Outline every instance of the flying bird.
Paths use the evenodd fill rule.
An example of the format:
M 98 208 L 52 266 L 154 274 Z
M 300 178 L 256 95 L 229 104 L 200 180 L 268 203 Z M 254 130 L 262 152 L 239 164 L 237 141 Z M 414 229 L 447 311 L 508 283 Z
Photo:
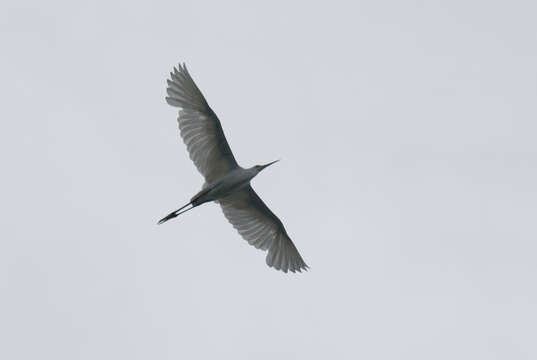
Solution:
M 267 251 L 266 261 L 267 265 L 283 272 L 300 272 L 308 268 L 278 217 L 267 207 L 251 186 L 250 181 L 263 170 L 279 160 L 263 165 L 257 165 L 250 168 L 244 168 L 238 165 L 226 139 L 219 119 L 210 107 L 183 63 L 172 71 L 168 83 L 166 100 L 169 105 L 180 108 L 178 119 L 180 134 L 187 148 L 190 157 L 205 180 L 201 190 L 191 198 L 190 202 L 161 219 L 158 223 L 161 224 L 202 204 L 213 201 L 220 205 L 226 218 L 246 241 L 257 248 Z

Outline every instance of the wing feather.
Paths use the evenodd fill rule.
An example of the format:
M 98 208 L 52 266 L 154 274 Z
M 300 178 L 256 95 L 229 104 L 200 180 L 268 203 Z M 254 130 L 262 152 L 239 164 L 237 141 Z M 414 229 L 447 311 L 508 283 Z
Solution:
M 307 270 L 308 268 L 292 241 L 289 237 L 282 223 L 264 203 L 250 186 L 229 196 L 218 201 L 227 219 L 246 241 L 253 246 L 259 249 L 268 250 L 266 261 L 267 265 L 281 271 L 286 273 L 289 271 L 293 272 Z
M 178 123 L 181 136 L 187 148 L 190 157 L 199 171 L 204 177 L 207 183 L 212 183 L 225 174 L 238 166 L 223 132 L 219 119 L 209 106 L 201 92 L 192 79 L 185 65 L 179 64 L 170 75 L 171 80 L 167 80 L 168 87 L 166 100 L 170 105 L 182 108 L 179 112 Z

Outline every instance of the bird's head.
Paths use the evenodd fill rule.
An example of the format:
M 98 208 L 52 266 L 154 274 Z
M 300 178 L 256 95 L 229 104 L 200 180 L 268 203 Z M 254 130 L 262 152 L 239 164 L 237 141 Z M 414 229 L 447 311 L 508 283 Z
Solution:
M 262 170 L 275 163 L 279 161 L 280 160 L 275 160 L 277 161 L 274 161 L 264 165 L 257 165 L 253 167 L 257 170 L 258 173 L 262 171 Z

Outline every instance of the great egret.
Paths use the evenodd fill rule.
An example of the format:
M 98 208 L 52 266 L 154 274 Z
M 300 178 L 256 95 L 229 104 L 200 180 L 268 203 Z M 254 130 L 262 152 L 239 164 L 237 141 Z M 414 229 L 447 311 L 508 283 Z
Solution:
M 308 268 L 277 216 L 265 205 L 250 185 L 250 181 L 263 170 L 277 161 L 262 165 L 257 165 L 246 169 L 239 166 L 234 157 L 224 134 L 219 120 L 192 79 L 184 63 L 170 73 L 171 79 L 167 81 L 168 87 L 166 101 L 172 106 L 181 108 L 178 118 L 180 134 L 187 147 L 190 157 L 199 171 L 205 177 L 205 182 L 201 190 L 185 205 L 160 220 L 161 224 L 199 205 L 212 201 L 219 203 L 226 218 L 247 242 L 259 249 L 268 250 L 266 261 L 267 265 L 283 272 L 307 270 Z

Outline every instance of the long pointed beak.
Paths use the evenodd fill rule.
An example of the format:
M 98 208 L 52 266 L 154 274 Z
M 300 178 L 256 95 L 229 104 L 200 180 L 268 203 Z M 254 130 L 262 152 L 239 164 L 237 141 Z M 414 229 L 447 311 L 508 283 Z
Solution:
M 278 160 L 280 159 L 276 160 L 267 164 L 263 165 L 262 166 L 261 170 L 262 170 L 275 163 L 281 160 Z

